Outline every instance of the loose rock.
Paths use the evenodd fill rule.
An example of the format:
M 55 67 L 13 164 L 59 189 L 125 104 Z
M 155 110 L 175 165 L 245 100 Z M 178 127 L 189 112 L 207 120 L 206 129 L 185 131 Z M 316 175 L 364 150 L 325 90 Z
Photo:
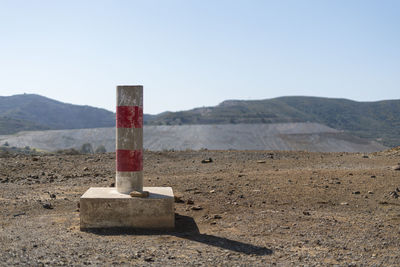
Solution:
M 174 194 L 174 199 L 175 203 L 184 203 L 183 198 L 182 200 L 183 196 L 181 194 L 177 193 Z
M 42 206 L 43 208 L 48 209 L 53 209 L 54 208 L 51 203 L 44 203 Z
M 399 193 L 398 195 L 397 191 L 393 191 L 389 193 L 390 196 L 397 199 L 398 197 L 399 199 Z
M 212 163 L 213 161 L 213 159 L 211 158 L 207 159 L 205 159 L 200 162 L 202 163 Z
M 134 197 L 145 198 L 149 197 L 149 192 L 147 191 L 139 192 L 141 191 L 132 191 L 130 194 L 131 197 Z

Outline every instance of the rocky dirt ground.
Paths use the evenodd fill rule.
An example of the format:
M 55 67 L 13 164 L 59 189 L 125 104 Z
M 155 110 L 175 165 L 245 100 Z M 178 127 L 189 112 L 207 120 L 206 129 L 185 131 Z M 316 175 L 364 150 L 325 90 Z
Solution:
M 111 186 L 114 181 L 115 155 L 111 153 L 94 155 L 72 155 L 12 156 L 0 158 L 0 266 L 34 266 L 83 265 L 106 266 L 117 265 L 162 266 L 193 265 L 226 266 L 325 266 L 329 265 L 348 266 L 400 266 L 400 171 L 395 168 L 400 162 L 400 149 L 368 154 L 259 151 L 223 151 L 145 152 L 145 186 L 171 186 L 182 199 L 176 203 L 176 230 L 167 232 L 123 231 L 105 231 L 81 232 L 79 228 L 79 198 L 90 186 Z M 213 158 L 211 163 L 202 163 L 203 159 Z

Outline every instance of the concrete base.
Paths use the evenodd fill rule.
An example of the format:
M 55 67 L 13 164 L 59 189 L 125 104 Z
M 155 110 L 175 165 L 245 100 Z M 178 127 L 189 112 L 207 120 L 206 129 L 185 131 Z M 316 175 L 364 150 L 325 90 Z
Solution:
M 83 230 L 93 228 L 127 228 L 150 229 L 169 229 L 174 228 L 175 221 L 174 206 L 174 195 L 171 187 L 144 187 L 142 191 L 149 191 L 150 194 L 148 198 L 140 198 L 132 197 L 127 194 L 122 194 L 117 191 L 115 187 L 111 188 L 92 187 L 85 192 L 80 199 L 80 228 Z

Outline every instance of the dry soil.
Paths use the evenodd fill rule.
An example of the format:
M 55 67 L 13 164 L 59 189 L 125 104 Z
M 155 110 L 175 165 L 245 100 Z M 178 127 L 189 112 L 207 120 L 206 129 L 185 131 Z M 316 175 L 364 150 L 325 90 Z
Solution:
M 111 153 L 94 155 L 70 155 L 16 156 L 0 158 L 0 266 L 55 266 L 59 265 L 78 266 L 85 265 L 104 266 L 119 265 L 160 266 L 195 265 L 222 266 L 325 266 L 329 265 L 348 266 L 400 266 L 400 172 L 394 168 L 400 161 L 400 150 L 393 150 L 369 154 L 349 153 L 325 153 L 258 151 L 219 151 L 145 152 L 144 186 L 171 186 L 181 199 L 175 203 L 176 213 L 176 230 L 167 232 L 104 230 L 82 232 L 79 228 L 79 198 L 90 186 L 112 186 L 114 181 L 115 155 Z M 202 164 L 202 160 L 210 158 L 212 162 Z

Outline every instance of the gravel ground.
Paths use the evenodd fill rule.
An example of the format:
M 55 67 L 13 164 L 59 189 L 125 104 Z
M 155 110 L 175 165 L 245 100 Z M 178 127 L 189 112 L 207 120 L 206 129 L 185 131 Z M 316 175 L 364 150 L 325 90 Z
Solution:
M 0 266 L 7 266 L 77 266 L 88 265 L 95 266 L 128 265 L 151 266 L 175 266 L 180 265 L 197 266 L 267 266 L 271 265 L 288 266 L 400 266 L 400 171 L 394 169 L 400 162 L 399 148 L 370 154 L 350 153 L 325 153 L 258 151 L 221 151 L 145 152 L 144 186 L 171 186 L 182 201 L 175 203 L 176 215 L 176 229 L 168 232 L 125 231 L 109 230 L 82 232 L 79 228 L 79 198 L 90 186 L 114 186 L 115 155 L 111 153 L 92 155 L 71 155 L 17 156 L 0 158 Z M 205 159 L 210 159 L 212 163 L 200 163 Z

